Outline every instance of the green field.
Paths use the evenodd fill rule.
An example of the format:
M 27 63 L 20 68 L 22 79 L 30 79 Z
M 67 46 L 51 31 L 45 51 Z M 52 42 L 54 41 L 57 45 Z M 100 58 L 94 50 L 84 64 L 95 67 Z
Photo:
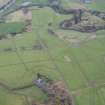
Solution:
M 19 33 L 23 31 L 25 26 L 25 23 L 23 22 L 13 22 L 11 23 L 1 23 L 0 26 L 0 34 L 4 34 L 15 33 Z
M 73 97 L 76 105 L 105 105 L 105 49 L 105 30 L 99 31 L 95 33 L 95 38 L 92 38 L 92 34 L 88 33 L 82 33 L 74 31 L 68 31 L 59 29 L 59 23 L 65 19 L 68 19 L 73 16 L 60 15 L 56 13 L 50 8 L 45 8 L 41 9 L 33 9 L 32 12 L 33 19 L 32 22 L 33 32 L 25 32 L 15 36 L 15 37 L 10 36 L 6 39 L 0 40 L 0 105 L 31 105 L 31 103 L 35 101 L 39 101 L 43 102 L 47 97 L 35 86 L 29 87 L 31 88 L 13 90 L 9 89 L 4 86 L 5 85 L 10 88 L 15 88 L 25 86 L 31 84 L 36 77 L 36 74 L 39 72 L 49 77 L 54 80 L 60 80 L 64 81 L 66 85 Z M 0 32 L 2 35 L 5 31 L 5 34 L 9 33 L 12 31 L 19 31 L 23 28 L 24 24 L 20 23 L 10 24 L 6 24 L 0 23 Z M 48 31 L 49 27 L 57 33 L 59 37 L 52 35 Z M 43 46 L 42 49 L 33 49 L 33 45 L 39 44 Z M 52 22 L 51 26 L 47 25 Z M 104 8 L 99 7 L 99 10 Z M 65 34 L 65 37 L 60 37 Z M 94 8 L 93 4 L 91 8 Z M 7 50 L 11 48 L 13 50 Z M 45 1 L 47 0 L 42 0 Z
M 77 8 L 80 7 L 84 8 L 85 6 L 86 8 L 95 10 L 102 11 L 104 12 L 105 10 L 105 5 L 104 7 L 105 1 L 105 0 L 94 0 L 90 3 L 86 4 L 80 2 L 80 0 L 61 0 L 62 4 L 66 7 L 70 8 L 71 7 L 72 8 L 73 7 Z M 81 0 L 81 1 L 82 1 L 83 0 Z

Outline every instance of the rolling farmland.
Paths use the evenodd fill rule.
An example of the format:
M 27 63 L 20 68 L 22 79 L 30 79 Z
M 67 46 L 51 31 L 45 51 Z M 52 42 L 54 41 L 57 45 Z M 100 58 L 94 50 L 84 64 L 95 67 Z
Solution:
M 64 15 L 56 13 L 55 11 L 48 7 L 42 8 L 30 8 L 32 15 L 31 25 L 32 31 L 28 32 L 24 28 L 26 25 L 24 21 L 0 23 L 0 36 L 6 36 L 0 39 L 0 105 L 33 105 L 33 103 L 37 101 L 42 102 L 48 98 L 38 87 L 32 84 L 38 73 L 46 75 L 55 81 L 63 81 L 73 98 L 75 105 L 105 105 L 105 45 L 105 30 L 102 30 L 91 33 L 84 33 L 76 31 L 70 30 L 63 30 L 59 28 L 59 24 L 61 21 L 74 17 L 71 15 Z M 96 0 L 97 6 L 94 4 L 81 4 L 83 8 L 93 8 L 100 10 L 105 11 L 105 8 L 101 7 L 97 7 L 98 4 Z M 69 0 L 67 5 L 67 0 L 63 0 L 62 4 L 65 8 L 66 5 L 73 6 L 69 4 L 79 5 L 77 4 L 79 3 L 75 0 L 75 2 Z M 38 3 L 43 2 L 45 3 L 49 1 L 45 0 L 38 0 Z M 21 3 L 21 0 L 18 0 L 16 4 Z M 32 0 L 32 2 L 37 2 L 37 0 Z M 48 30 L 53 30 L 53 34 Z M 101 0 L 103 4 L 104 1 Z M 25 30 L 22 32 L 23 29 Z M 80 8 L 80 3 L 79 6 Z

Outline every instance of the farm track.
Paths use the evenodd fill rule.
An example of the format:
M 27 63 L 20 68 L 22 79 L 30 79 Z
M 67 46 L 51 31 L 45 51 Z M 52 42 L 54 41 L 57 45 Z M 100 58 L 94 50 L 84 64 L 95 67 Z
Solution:
M 15 52 L 20 61 L 24 66 L 27 72 L 28 70 L 29 72 L 29 69 L 26 64 L 25 64 L 23 59 L 18 51 L 16 43 L 14 39 L 14 37 L 12 41 L 14 46 L 16 50 Z
M 8 0 L 6 4 L 4 2 L 4 5 L 0 7 L 0 13 L 2 10 L 2 12 L 8 9 L 10 6 L 14 5 L 14 4 L 16 0 Z
M 36 66 L 34 67 L 38 67 L 38 64 L 36 63 L 43 63 L 51 61 L 52 60 L 43 60 L 35 61 L 37 60 L 33 61 L 35 60 L 31 61 L 24 61 L 25 64 L 28 64 L 35 63 Z M 3 68 L 13 66 L 22 65 L 21 61 L 20 63 L 8 64 L 0 65 L 0 68 Z M 62 60 L 56 59 L 53 60 L 63 63 L 67 63 L 68 65 L 68 62 Z M 41 66 L 41 65 L 40 64 L 40 66 Z
M 9 91 L 17 91 L 25 89 L 30 88 L 34 86 L 34 83 L 33 83 L 19 87 L 12 87 L 7 84 L 3 83 L 5 82 L 0 82 L 0 86 L 5 89 Z
M 32 60 L 34 61 L 26 61 L 24 62 L 25 64 L 36 63 L 48 62 L 48 60 L 36 61 Z M 10 64 L 0 65 L 0 68 L 13 66 L 17 65 L 21 65 L 22 63 L 21 62 L 19 63 Z

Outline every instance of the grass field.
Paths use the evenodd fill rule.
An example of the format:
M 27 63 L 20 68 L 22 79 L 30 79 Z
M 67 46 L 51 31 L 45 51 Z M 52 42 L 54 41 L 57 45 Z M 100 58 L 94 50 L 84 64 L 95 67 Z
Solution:
M 65 84 L 70 91 L 70 93 L 73 97 L 75 102 L 75 105 L 105 105 L 105 61 L 104 63 L 105 55 L 105 30 L 99 31 L 95 33 L 91 34 L 82 33 L 73 31 L 60 30 L 58 26 L 59 22 L 65 19 L 67 19 L 71 17 L 69 16 L 56 14 L 54 11 L 49 8 L 42 8 L 44 9 L 40 9 L 32 10 L 33 18 L 32 23 L 33 31 L 29 33 L 24 32 L 24 33 L 17 35 L 14 37 L 10 37 L 7 39 L 0 40 L 0 105 L 30 105 L 31 102 L 38 101 L 42 101 L 47 98 L 46 97 L 36 86 L 33 86 L 29 88 L 23 89 L 18 89 L 14 91 L 13 91 L 9 89 L 4 86 L 5 85 L 10 88 L 15 88 L 25 86 L 31 84 L 36 77 L 36 74 L 39 72 L 55 80 L 61 80 L 65 82 Z M 66 37 L 62 38 L 52 35 L 48 32 L 48 28 L 50 28 L 54 30 L 59 36 L 66 35 L 64 36 Z M 12 29 L 14 30 L 16 29 L 14 25 L 10 27 L 7 24 L 5 28 L 2 24 L 0 27 L 1 33 L 4 29 L 6 33 L 7 31 L 7 26 Z M 33 44 L 34 45 L 38 43 L 39 43 L 44 46 L 43 47 L 42 49 L 32 49 Z M 70 42 L 73 40 L 64 40 L 68 38 L 69 37 L 67 36 L 73 36 L 69 38 L 73 38 L 77 41 Z M 93 34 L 95 34 L 95 38 L 91 38 Z M 52 26 L 48 26 L 49 23 L 52 23 Z M 9 51 L 5 49 L 12 49 L 12 51 Z M 20 28 L 20 25 L 17 27 Z M 25 48 L 25 50 L 22 49 Z
M 95 10 L 102 11 L 104 12 L 105 10 L 105 5 L 104 7 L 105 1 L 105 0 L 93 0 L 92 3 L 84 4 L 85 3 L 80 3 L 80 0 L 61 0 L 62 4 L 66 7 L 71 8 L 69 7 L 73 8 L 71 7 L 75 8 L 82 7 L 80 8 L 85 8 L 86 6 L 86 8 Z
M 0 26 L 0 32 L 1 36 L 3 34 L 15 33 L 19 33 L 22 32 L 25 26 L 25 23 L 23 22 L 13 22 L 9 23 L 1 23 Z

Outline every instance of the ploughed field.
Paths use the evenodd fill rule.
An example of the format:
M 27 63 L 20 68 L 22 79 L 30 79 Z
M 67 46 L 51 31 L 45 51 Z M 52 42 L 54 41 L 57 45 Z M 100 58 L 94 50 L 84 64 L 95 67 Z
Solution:
M 69 19 L 71 16 L 62 15 L 55 13 L 51 8 L 47 8 L 39 9 L 32 9 L 32 32 L 26 32 L 20 33 L 21 28 L 23 30 L 24 23 L 18 22 L 11 24 L 7 23 L 7 25 L 0 25 L 0 35 L 4 35 L 9 36 L 0 40 L 0 105 L 30 105 L 36 101 L 43 102 L 47 98 L 36 86 L 32 85 L 35 79 L 38 72 L 45 75 L 54 80 L 59 80 L 63 81 L 69 90 L 73 97 L 75 105 L 105 105 L 105 45 L 105 30 L 99 31 L 95 33 L 79 33 L 81 32 L 63 30 L 59 29 L 59 23 L 65 19 Z M 12 28 L 17 32 L 20 34 L 13 36 L 6 33 L 13 31 Z M 15 26 L 18 25 L 18 27 Z

